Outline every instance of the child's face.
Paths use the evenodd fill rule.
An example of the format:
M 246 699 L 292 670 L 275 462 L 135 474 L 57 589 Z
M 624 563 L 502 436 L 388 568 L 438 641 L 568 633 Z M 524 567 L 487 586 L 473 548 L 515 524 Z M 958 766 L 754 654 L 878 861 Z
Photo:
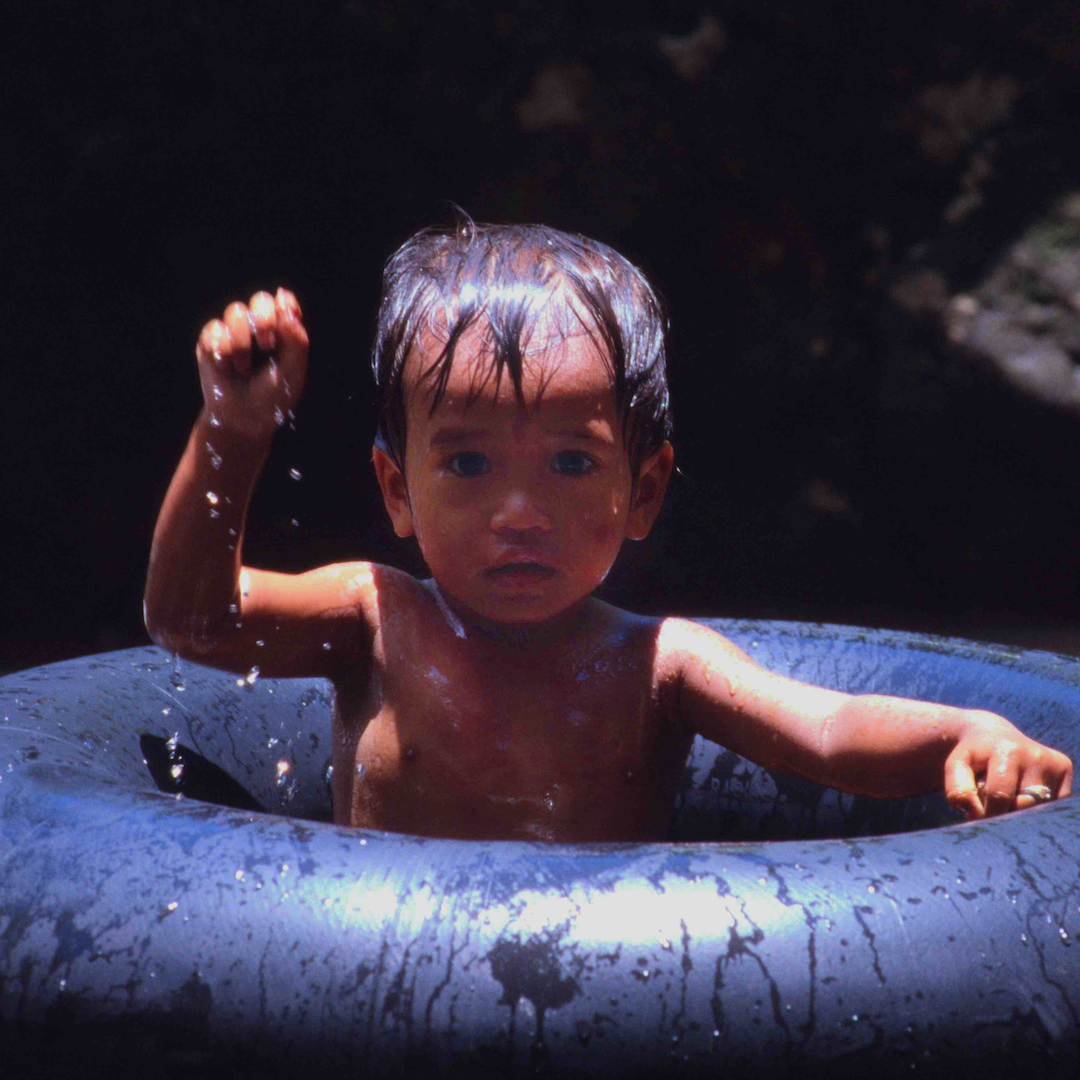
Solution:
M 480 351 L 481 329 L 474 325 L 460 340 L 442 401 L 431 416 L 432 383 L 418 378 L 438 353 L 439 343 L 414 351 L 406 364 L 404 385 L 407 431 L 404 477 L 386 454 L 376 448 L 375 461 L 387 508 L 399 536 L 415 535 L 428 566 L 443 592 L 478 616 L 499 622 L 531 623 L 553 618 L 590 594 L 606 576 L 625 537 L 642 539 L 656 519 L 674 456 L 668 445 L 645 461 L 635 488 L 615 402 L 609 368 L 588 333 L 543 340 L 535 333 L 523 365 L 524 406 L 519 405 L 506 372 L 496 395 L 493 378 L 471 402 L 478 382 L 488 373 L 489 361 Z

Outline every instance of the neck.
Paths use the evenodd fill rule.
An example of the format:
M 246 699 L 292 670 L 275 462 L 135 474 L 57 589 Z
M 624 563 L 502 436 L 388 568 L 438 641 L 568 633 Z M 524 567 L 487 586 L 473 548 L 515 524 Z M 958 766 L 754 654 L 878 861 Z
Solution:
M 537 622 L 508 623 L 489 619 L 477 613 L 441 589 L 433 577 L 422 583 L 431 592 L 439 608 L 457 637 L 467 637 L 474 633 L 497 644 L 514 649 L 533 648 L 565 642 L 568 636 L 579 632 L 593 620 L 600 601 L 589 595 L 549 619 Z

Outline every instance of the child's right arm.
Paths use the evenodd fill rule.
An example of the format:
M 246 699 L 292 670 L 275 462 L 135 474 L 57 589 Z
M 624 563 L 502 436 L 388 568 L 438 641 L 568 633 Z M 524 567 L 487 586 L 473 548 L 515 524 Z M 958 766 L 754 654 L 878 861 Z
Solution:
M 154 534 L 144 600 L 144 618 L 151 637 L 165 648 L 193 660 L 242 672 L 257 666 L 264 675 L 332 675 L 341 660 L 357 663 L 367 623 L 360 615 L 372 590 L 370 567 L 365 564 L 331 566 L 297 576 L 242 567 L 241 556 L 245 517 L 251 493 L 277 428 L 299 399 L 306 376 L 308 339 L 295 296 L 281 288 L 276 295 L 257 293 L 248 305 L 236 302 L 203 328 L 196 351 L 204 404 L 163 503 Z M 253 357 L 254 344 L 273 358 L 260 365 Z

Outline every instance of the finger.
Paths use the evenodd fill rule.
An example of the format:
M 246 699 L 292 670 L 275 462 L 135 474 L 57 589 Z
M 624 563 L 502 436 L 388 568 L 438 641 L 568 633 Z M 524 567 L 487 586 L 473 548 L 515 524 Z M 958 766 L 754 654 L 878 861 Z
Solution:
M 270 352 L 277 348 L 277 311 L 274 299 L 269 292 L 261 291 L 252 296 L 249 305 L 251 325 L 258 347 L 266 352 Z
M 1026 790 L 1042 788 L 1049 792 L 1052 799 L 1067 797 L 1071 791 L 1072 763 L 1065 755 L 1048 747 L 1038 746 L 1034 751 L 1022 770 L 1017 799 L 1017 805 L 1032 805 L 1045 800 L 1038 797 L 1023 794 Z
M 1009 811 L 1014 808 L 1019 785 L 1020 771 L 1017 751 L 1016 747 L 1008 743 L 1001 743 L 996 746 L 988 764 L 986 776 L 986 811 L 988 816 L 995 816 Z
M 284 288 L 279 287 L 276 294 L 275 299 L 279 312 L 284 314 L 288 317 L 302 320 L 303 314 L 298 301 L 294 293 Z
M 284 388 L 289 399 L 294 401 L 302 391 L 306 373 L 306 361 L 309 345 L 308 333 L 299 317 L 299 306 L 293 294 L 283 289 L 279 289 L 275 300 L 278 311 L 279 344 L 278 361 L 284 376 Z
M 946 767 L 945 789 L 948 802 L 954 808 L 964 813 L 968 820 L 981 818 L 986 815 L 983 802 L 979 795 L 974 772 L 971 761 L 963 755 L 948 759 Z
M 247 374 L 251 369 L 251 341 L 252 337 L 248 309 L 242 302 L 233 302 L 224 312 L 224 322 L 227 329 L 233 352 L 232 359 L 232 369 L 239 374 Z
M 214 319 L 205 324 L 200 334 L 196 349 L 196 355 L 201 363 L 212 363 L 217 367 L 227 369 L 227 359 L 231 351 L 231 343 L 227 328 L 221 320 Z

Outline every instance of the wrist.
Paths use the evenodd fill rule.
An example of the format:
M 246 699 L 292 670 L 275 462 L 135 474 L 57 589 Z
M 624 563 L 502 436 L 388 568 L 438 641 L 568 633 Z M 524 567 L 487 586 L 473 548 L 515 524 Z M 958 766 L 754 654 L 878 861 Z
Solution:
M 208 405 L 204 404 L 195 426 L 195 433 L 202 442 L 212 461 L 225 458 L 227 453 L 231 459 L 262 461 L 268 452 L 278 425 L 271 425 L 252 423 L 239 424 L 212 410 Z

